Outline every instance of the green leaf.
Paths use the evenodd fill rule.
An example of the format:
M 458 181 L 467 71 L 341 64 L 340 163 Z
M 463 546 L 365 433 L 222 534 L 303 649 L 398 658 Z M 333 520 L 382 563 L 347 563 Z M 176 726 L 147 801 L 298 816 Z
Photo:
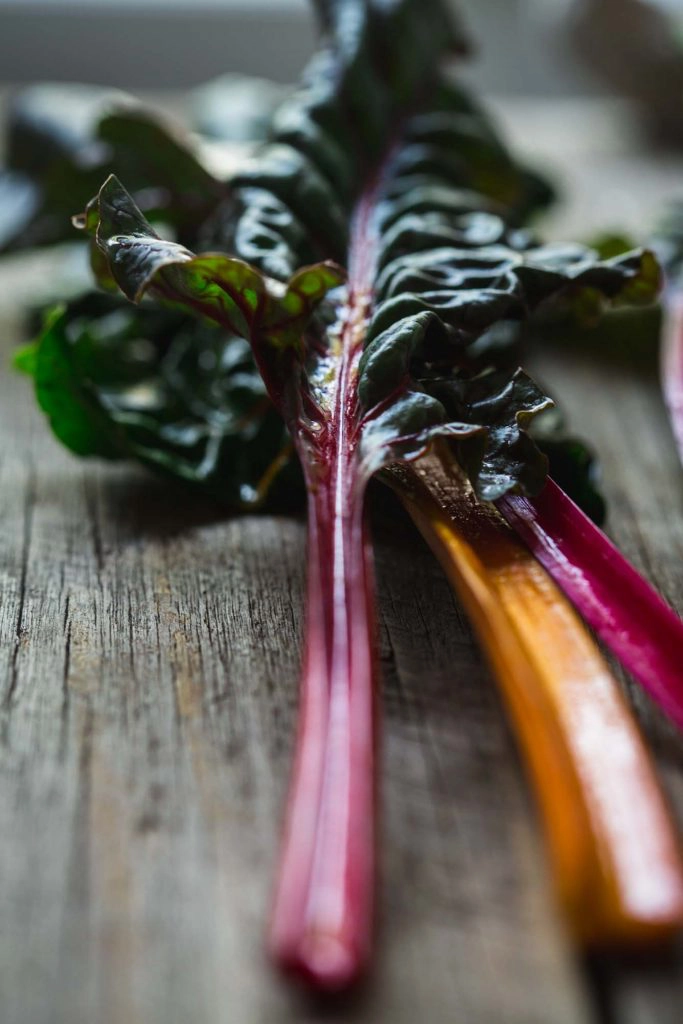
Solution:
M 426 388 L 442 402 L 449 418 L 479 426 L 479 432 L 457 442 L 457 456 L 482 500 L 493 501 L 512 490 L 519 489 L 532 496 L 543 488 L 547 472 L 547 460 L 537 447 L 528 432 L 532 419 L 552 405 L 551 401 L 521 369 L 510 375 L 506 372 L 485 373 L 474 378 L 445 378 L 428 381 Z
M 659 284 L 659 271 L 651 253 L 638 251 L 601 262 L 591 250 L 577 245 L 543 246 L 486 205 L 479 194 L 464 190 L 450 154 L 454 146 L 451 127 L 434 133 L 427 183 L 415 174 L 415 161 L 401 152 L 389 162 L 377 200 L 379 234 L 373 308 L 359 369 L 358 392 L 364 427 L 362 452 L 372 443 L 374 466 L 378 458 L 375 441 L 380 438 L 387 458 L 391 454 L 390 429 L 401 443 L 394 451 L 407 458 L 424 450 L 425 440 L 452 430 L 459 458 L 480 497 L 491 501 L 516 488 L 532 494 L 541 489 L 547 472 L 547 458 L 527 433 L 531 420 L 551 402 L 522 371 L 481 374 L 481 357 L 497 353 L 490 344 L 482 348 L 479 340 L 515 320 L 523 320 L 551 303 L 564 308 L 590 305 L 592 316 L 608 304 L 651 299 Z M 477 160 L 465 161 L 471 171 Z
M 62 308 L 57 308 L 47 319 L 43 333 L 33 346 L 32 360 L 24 359 L 23 369 L 32 373 L 38 403 L 48 419 L 55 435 L 68 449 L 81 456 L 94 455 L 106 458 L 117 458 L 121 450 L 118 434 L 107 411 L 103 406 L 80 365 L 78 346 L 70 344 L 66 330 L 68 317 Z
M 344 272 L 330 261 L 299 269 L 285 285 L 266 276 L 242 260 L 221 254 L 194 255 L 178 243 L 163 241 L 154 232 L 121 184 L 111 175 L 78 223 L 91 233 L 110 273 L 125 295 L 138 303 L 146 293 L 176 307 L 210 319 L 232 334 L 250 338 L 257 362 L 277 406 L 282 410 L 298 407 L 296 366 L 301 366 L 305 355 L 303 337 L 315 310 L 329 290 L 343 282 Z
M 53 313 L 38 340 L 19 357 L 23 370 L 32 374 L 37 398 L 57 438 L 76 455 L 138 460 L 156 471 L 172 475 L 233 505 L 255 507 L 274 494 L 299 496 L 302 486 L 291 460 L 291 445 L 284 424 L 268 399 L 246 341 L 174 312 L 135 308 L 118 299 L 93 294 Z
M 13 354 L 12 361 L 12 367 L 19 372 L 31 376 L 35 376 L 36 360 L 38 346 L 36 342 L 32 342 L 22 346 Z

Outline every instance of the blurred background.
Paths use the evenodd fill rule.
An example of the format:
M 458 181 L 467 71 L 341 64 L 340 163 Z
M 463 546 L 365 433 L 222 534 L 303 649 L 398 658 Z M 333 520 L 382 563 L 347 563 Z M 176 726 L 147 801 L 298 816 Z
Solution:
M 284 83 L 293 80 L 313 45 L 312 18 L 307 0 L 70 0 L 0 0 L 0 75 L 7 81 L 19 82 L 42 78 L 94 81 L 131 88 L 180 87 L 197 83 L 226 69 L 266 75 Z M 568 58 L 562 42 L 562 22 L 570 5 L 564 0 L 466 0 L 461 5 L 477 38 L 487 43 L 475 74 L 478 84 L 490 91 L 573 93 L 591 91 L 597 84 Z
M 565 202 L 557 205 L 546 228 L 550 234 L 589 237 L 596 232 L 622 230 L 641 238 L 661 212 L 662 204 L 679 195 L 683 186 L 683 0 L 461 0 L 456 4 L 474 44 L 472 59 L 463 63 L 461 75 L 489 100 L 519 152 L 532 160 L 558 183 Z M 126 89 L 205 132 L 191 89 L 223 74 L 261 76 L 282 84 L 295 82 L 315 43 L 310 0 L 0 0 L 0 117 L 6 125 L 13 95 L 34 82 L 81 82 Z M 221 93 L 213 112 L 220 118 L 225 109 L 225 94 Z M 254 94 L 247 86 L 241 99 Z
M 293 80 L 313 45 L 312 21 L 307 0 L 0 0 L 0 78 L 9 83 L 41 79 L 90 81 L 137 89 L 179 87 L 195 84 L 228 69 L 266 76 L 285 83 Z M 611 21 L 610 43 L 623 33 L 644 45 L 642 21 L 635 15 L 638 8 L 683 15 L 683 0 L 461 0 L 459 5 L 482 52 L 472 72 L 473 81 L 486 92 L 519 95 L 592 95 L 611 88 L 605 78 L 577 57 L 573 35 L 577 22 L 587 18 L 594 41 L 599 42 Z

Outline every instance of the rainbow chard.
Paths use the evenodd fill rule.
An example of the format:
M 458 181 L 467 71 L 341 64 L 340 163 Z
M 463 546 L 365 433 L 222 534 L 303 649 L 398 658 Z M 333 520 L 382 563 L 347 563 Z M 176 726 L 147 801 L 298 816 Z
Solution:
M 119 180 L 109 178 L 78 222 L 93 238 L 93 265 L 103 286 L 116 286 L 131 300 L 154 299 L 182 314 L 190 313 L 218 325 L 227 339 L 246 338 L 269 398 L 284 420 L 303 471 L 308 499 L 308 594 L 299 733 L 271 930 L 272 953 L 281 966 L 323 988 L 336 989 L 354 980 L 367 964 L 371 944 L 374 859 L 374 595 L 363 500 L 370 477 L 393 463 L 420 458 L 437 436 L 446 439 L 480 499 L 497 500 L 512 492 L 536 494 L 546 481 L 547 459 L 524 429 L 550 402 L 522 370 L 486 372 L 481 361 L 489 331 L 551 302 L 649 298 L 658 274 L 650 254 L 638 252 L 603 262 L 581 246 L 541 246 L 516 224 L 548 196 L 541 183 L 511 160 L 477 107 L 443 75 L 440 62 L 463 45 L 436 2 L 320 3 L 326 45 L 307 73 L 302 90 L 279 110 L 270 142 L 230 181 L 227 195 L 201 233 L 210 251 L 200 255 L 157 236 Z M 93 386 L 80 375 L 75 400 L 117 415 L 117 454 L 139 454 L 139 421 L 126 415 L 121 396 Z M 47 329 L 73 384 L 73 357 L 79 336 L 70 313 Z M 216 458 L 198 464 L 215 479 Z M 211 437 L 211 416 L 200 410 L 197 415 Z M 33 357 L 39 367 L 45 339 Z M 197 475 L 196 452 L 189 470 Z
M 584 946 L 643 945 L 669 938 L 683 922 L 683 870 L 677 837 L 645 745 L 619 687 L 584 625 L 534 556 L 515 535 L 492 504 L 478 501 L 446 446 L 437 443 L 433 451 L 411 465 L 395 464 L 386 475 L 456 590 L 492 666 L 541 810 L 559 902 L 571 931 Z M 646 619 L 632 642 L 643 641 L 642 662 L 654 653 L 645 634 L 654 623 Z M 498 504 L 522 500 L 510 495 Z
M 601 531 L 551 479 L 536 497 L 508 494 L 497 502 L 499 510 L 606 645 L 679 727 L 683 729 L 683 676 L 680 663 L 680 652 L 683 648 L 683 622 L 635 570 Z

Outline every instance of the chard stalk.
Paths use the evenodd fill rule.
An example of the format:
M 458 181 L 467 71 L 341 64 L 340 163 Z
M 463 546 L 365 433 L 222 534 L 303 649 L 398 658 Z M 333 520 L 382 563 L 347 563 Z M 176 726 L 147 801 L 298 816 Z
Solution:
M 574 935 L 586 945 L 651 943 L 666 939 L 683 924 L 683 868 L 676 833 L 642 737 L 614 679 L 586 629 L 550 577 L 516 537 L 493 507 L 477 501 L 448 453 L 442 452 L 422 458 L 415 466 L 392 469 L 393 486 L 442 565 L 464 605 L 498 681 L 541 809 L 560 903 Z
M 550 478 L 540 494 L 533 499 L 511 494 L 496 502 L 498 509 L 574 605 L 582 617 L 630 673 L 679 727 L 683 729 L 683 672 L 681 668 L 681 652 L 683 648 L 683 622 L 601 531 Z
M 270 933 L 270 952 L 280 967 L 321 989 L 337 990 L 352 984 L 366 968 L 371 950 L 375 851 L 375 625 L 372 556 L 364 514 L 364 499 L 371 470 L 363 461 L 360 444 L 362 426 L 355 383 L 368 319 L 377 239 L 372 215 L 375 190 L 371 187 L 359 204 L 350 240 L 349 277 L 335 344 L 336 358 L 330 381 L 314 391 L 305 416 L 289 423 L 306 477 L 308 496 L 308 589 L 298 735 Z
M 270 935 L 270 950 L 280 966 L 323 989 L 339 989 L 355 979 L 367 963 L 371 942 L 374 869 L 374 622 L 371 556 L 363 514 L 362 490 L 339 466 L 309 495 L 307 620 L 300 702 L 298 739 Z

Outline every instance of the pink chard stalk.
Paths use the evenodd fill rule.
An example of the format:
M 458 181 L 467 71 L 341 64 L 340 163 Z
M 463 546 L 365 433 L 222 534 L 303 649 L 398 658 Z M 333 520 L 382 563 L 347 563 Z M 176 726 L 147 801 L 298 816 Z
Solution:
M 270 936 L 271 951 L 282 966 L 325 988 L 343 987 L 357 976 L 369 959 L 372 929 L 375 833 L 375 722 L 374 594 L 371 552 L 364 512 L 365 491 L 372 469 L 363 459 L 362 424 L 355 384 L 368 321 L 375 270 L 377 239 L 372 227 L 372 203 L 361 201 L 350 240 L 348 285 L 343 314 L 331 333 L 332 347 L 340 353 L 320 404 L 310 403 L 309 420 L 294 434 L 308 489 L 308 592 L 299 735 Z

